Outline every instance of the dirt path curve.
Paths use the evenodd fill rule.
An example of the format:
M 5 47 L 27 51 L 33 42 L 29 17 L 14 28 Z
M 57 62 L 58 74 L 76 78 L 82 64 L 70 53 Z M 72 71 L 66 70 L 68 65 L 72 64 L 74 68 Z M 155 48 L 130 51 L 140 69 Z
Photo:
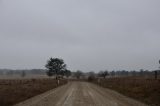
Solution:
M 14 106 L 148 106 L 139 102 L 124 96 L 114 91 L 104 88 L 98 86 L 90 83 L 84 82 L 69 82 L 69 83 L 58 88 L 52 90 L 45 93 L 32 98 L 16 105 Z

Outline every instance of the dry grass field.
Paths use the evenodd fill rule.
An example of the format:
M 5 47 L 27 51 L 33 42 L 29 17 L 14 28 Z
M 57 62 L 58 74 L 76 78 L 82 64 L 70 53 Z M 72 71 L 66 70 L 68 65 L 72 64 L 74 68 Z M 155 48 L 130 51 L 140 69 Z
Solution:
M 100 81 L 96 80 L 93 82 L 100 85 L 101 86 L 115 90 L 127 96 L 131 97 L 148 104 L 151 106 L 160 106 L 160 79 L 154 80 L 156 79 L 151 79 L 137 78 L 130 77 L 126 78 L 114 78 L 100 79 Z
M 15 104 L 25 100 L 39 94 L 52 89 L 64 84 L 68 83 L 67 82 L 66 80 L 60 80 L 60 84 L 58 85 L 57 86 L 57 81 L 55 79 L 47 78 L 42 78 L 38 79 L 7 79 L 9 80 L 5 79 L 0 79 L 0 106 L 11 106 Z

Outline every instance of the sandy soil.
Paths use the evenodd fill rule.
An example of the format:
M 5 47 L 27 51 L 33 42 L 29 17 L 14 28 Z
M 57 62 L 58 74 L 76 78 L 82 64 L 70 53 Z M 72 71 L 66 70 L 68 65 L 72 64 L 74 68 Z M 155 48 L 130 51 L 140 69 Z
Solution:
M 25 101 L 14 106 L 148 106 L 144 104 L 132 99 L 122 95 L 114 91 L 104 88 L 98 86 L 90 83 L 84 82 L 69 82 L 69 83 L 58 88 L 52 90 L 45 93 L 32 98 Z

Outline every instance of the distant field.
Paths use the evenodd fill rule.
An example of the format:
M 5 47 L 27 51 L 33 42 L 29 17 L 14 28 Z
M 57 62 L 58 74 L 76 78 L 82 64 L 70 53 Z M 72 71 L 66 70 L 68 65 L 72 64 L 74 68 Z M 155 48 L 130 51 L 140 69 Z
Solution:
M 44 92 L 52 89 L 58 87 L 57 83 L 55 79 L 47 78 L 38 78 L 40 79 L 36 78 L 38 79 L 0 79 L 0 106 L 12 106 L 12 105 L 25 100 L 29 98 Z M 59 86 L 67 83 L 67 81 L 65 80 L 60 80 L 60 82 Z
M 129 78 L 114 78 L 100 79 L 100 81 L 96 80 L 92 81 L 95 83 L 100 85 L 101 86 L 115 90 L 127 96 L 131 97 L 148 104 L 151 106 L 160 106 L 160 79 L 157 80 L 153 79 L 149 79 L 128 77 Z

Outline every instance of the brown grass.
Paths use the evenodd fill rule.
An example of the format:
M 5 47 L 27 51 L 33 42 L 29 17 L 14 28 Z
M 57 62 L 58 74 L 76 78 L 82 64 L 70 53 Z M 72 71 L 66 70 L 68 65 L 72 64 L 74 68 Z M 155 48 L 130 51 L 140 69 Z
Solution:
M 127 96 L 131 97 L 148 104 L 151 106 L 160 106 L 160 80 L 151 79 L 137 78 L 110 78 L 106 79 L 100 79 L 100 80 L 99 84 L 97 80 L 96 80 L 93 82 L 100 85 L 101 86 L 109 88 L 117 91 Z
M 42 78 L 44 79 L 20 79 L 22 80 L 18 79 L 6 80 L 7 79 L 3 80 L 1 78 L 0 83 L 0 106 L 11 106 L 15 104 L 25 100 L 39 94 L 52 89 L 58 87 L 56 80 L 54 79 L 44 78 L 46 79 Z M 65 80 L 60 80 L 60 82 L 59 86 L 64 84 L 68 82 Z

